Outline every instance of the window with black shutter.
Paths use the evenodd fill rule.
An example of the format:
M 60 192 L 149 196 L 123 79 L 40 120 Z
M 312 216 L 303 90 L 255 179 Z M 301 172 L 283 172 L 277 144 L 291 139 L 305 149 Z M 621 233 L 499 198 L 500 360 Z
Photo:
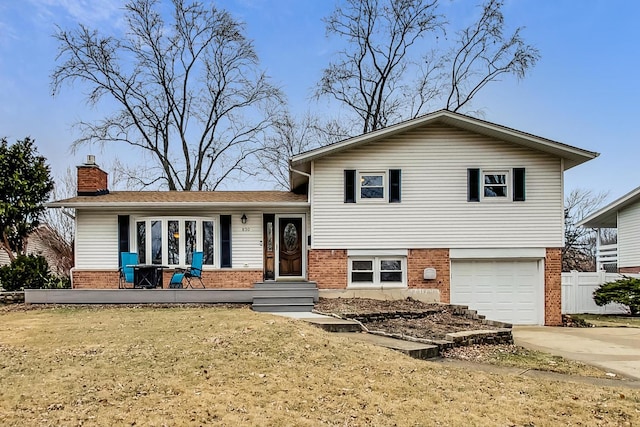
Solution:
M 469 168 L 468 171 L 468 202 L 480 202 L 480 169 L 473 169 Z
M 220 220 L 221 254 L 220 268 L 232 268 L 231 243 L 231 215 L 220 215 Z
M 130 232 L 129 227 L 130 221 L 130 217 L 127 215 L 118 215 L 118 245 L 119 253 L 126 252 L 130 252 L 130 240 L 129 242 Z M 119 265 L 122 261 L 120 255 L 118 258 Z
M 344 170 L 344 203 L 356 203 L 356 192 L 355 194 L 356 186 L 356 170 Z
M 389 172 L 389 203 L 401 203 L 401 170 L 397 169 L 390 169 Z
M 525 201 L 525 168 L 513 168 L 513 201 Z

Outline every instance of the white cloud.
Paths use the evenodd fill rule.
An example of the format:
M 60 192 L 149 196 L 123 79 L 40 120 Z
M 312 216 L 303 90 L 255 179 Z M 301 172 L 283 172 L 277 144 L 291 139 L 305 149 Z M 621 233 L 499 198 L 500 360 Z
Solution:
M 123 1 L 106 0 L 28 0 L 34 7 L 38 16 L 42 19 L 50 22 L 51 21 L 69 20 L 75 23 L 79 23 L 92 27 L 107 25 L 116 25 L 122 16 L 124 3 Z

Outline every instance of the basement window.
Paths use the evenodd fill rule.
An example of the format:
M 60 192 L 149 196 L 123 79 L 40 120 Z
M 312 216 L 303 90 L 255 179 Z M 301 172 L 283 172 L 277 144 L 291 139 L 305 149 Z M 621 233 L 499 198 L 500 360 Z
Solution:
M 349 257 L 349 287 L 406 287 L 406 257 L 398 257 L 373 256 L 375 257 Z

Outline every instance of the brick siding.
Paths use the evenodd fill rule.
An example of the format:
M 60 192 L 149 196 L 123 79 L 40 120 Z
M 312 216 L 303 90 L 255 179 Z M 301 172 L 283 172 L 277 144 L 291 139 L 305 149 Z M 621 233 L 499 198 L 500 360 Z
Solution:
M 96 194 L 107 190 L 108 186 L 107 182 L 108 174 L 96 166 L 94 165 L 82 165 L 77 167 L 77 190 L 78 194 Z
M 440 302 L 445 303 L 450 303 L 450 261 L 448 249 L 411 249 L 408 254 L 407 263 L 407 268 L 408 284 L 409 288 L 430 289 L 438 289 L 440 292 Z M 424 269 L 429 267 L 436 269 L 436 279 L 432 280 L 424 280 Z
M 562 259 L 562 250 L 559 248 L 547 248 L 545 260 L 545 287 L 544 285 L 545 292 L 544 296 L 545 304 L 545 325 L 550 326 L 557 326 L 562 325 L 561 305 L 562 295 L 561 281 Z
M 212 271 L 204 271 L 202 281 L 206 288 L 252 288 L 255 282 L 262 281 L 262 270 L 229 270 L 223 269 Z M 72 271 L 74 289 L 117 289 L 119 284 L 119 273 L 116 271 Z M 166 269 L 163 273 L 163 287 L 167 289 L 173 270 Z M 197 282 L 193 286 L 200 286 Z
M 72 283 L 74 289 L 118 289 L 119 283 L 119 275 L 118 271 L 78 271 L 72 270 Z
M 348 273 L 347 251 L 342 249 L 324 250 L 313 249 L 309 251 L 308 258 L 308 274 L 309 280 L 314 281 L 318 284 L 318 289 L 343 289 L 347 287 Z
M 618 269 L 618 273 L 623 274 L 636 274 L 640 273 L 640 266 L 637 266 L 633 267 L 622 267 Z

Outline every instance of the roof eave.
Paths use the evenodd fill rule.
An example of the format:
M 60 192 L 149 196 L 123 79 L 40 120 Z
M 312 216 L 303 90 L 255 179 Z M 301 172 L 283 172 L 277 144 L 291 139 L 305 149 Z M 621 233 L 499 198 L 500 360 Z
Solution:
M 564 165 L 566 170 L 598 157 L 599 153 L 586 150 L 492 123 L 445 110 L 440 110 L 433 113 L 379 130 L 342 141 L 294 156 L 291 160 L 291 165 L 295 166 L 310 162 L 314 160 L 364 143 L 368 143 L 422 126 L 429 123 L 441 121 L 452 126 L 459 127 L 477 133 L 485 135 L 549 153 L 565 159 Z
M 71 202 L 67 203 L 61 202 L 53 202 L 44 205 L 49 208 L 97 209 L 120 209 L 124 208 L 149 209 L 167 208 L 188 209 L 232 208 L 275 208 L 284 207 L 309 208 L 309 202 L 147 202 Z
M 577 225 L 590 228 L 617 228 L 617 215 L 620 210 L 640 200 L 640 187 L 638 187 L 624 195 L 580 221 Z

